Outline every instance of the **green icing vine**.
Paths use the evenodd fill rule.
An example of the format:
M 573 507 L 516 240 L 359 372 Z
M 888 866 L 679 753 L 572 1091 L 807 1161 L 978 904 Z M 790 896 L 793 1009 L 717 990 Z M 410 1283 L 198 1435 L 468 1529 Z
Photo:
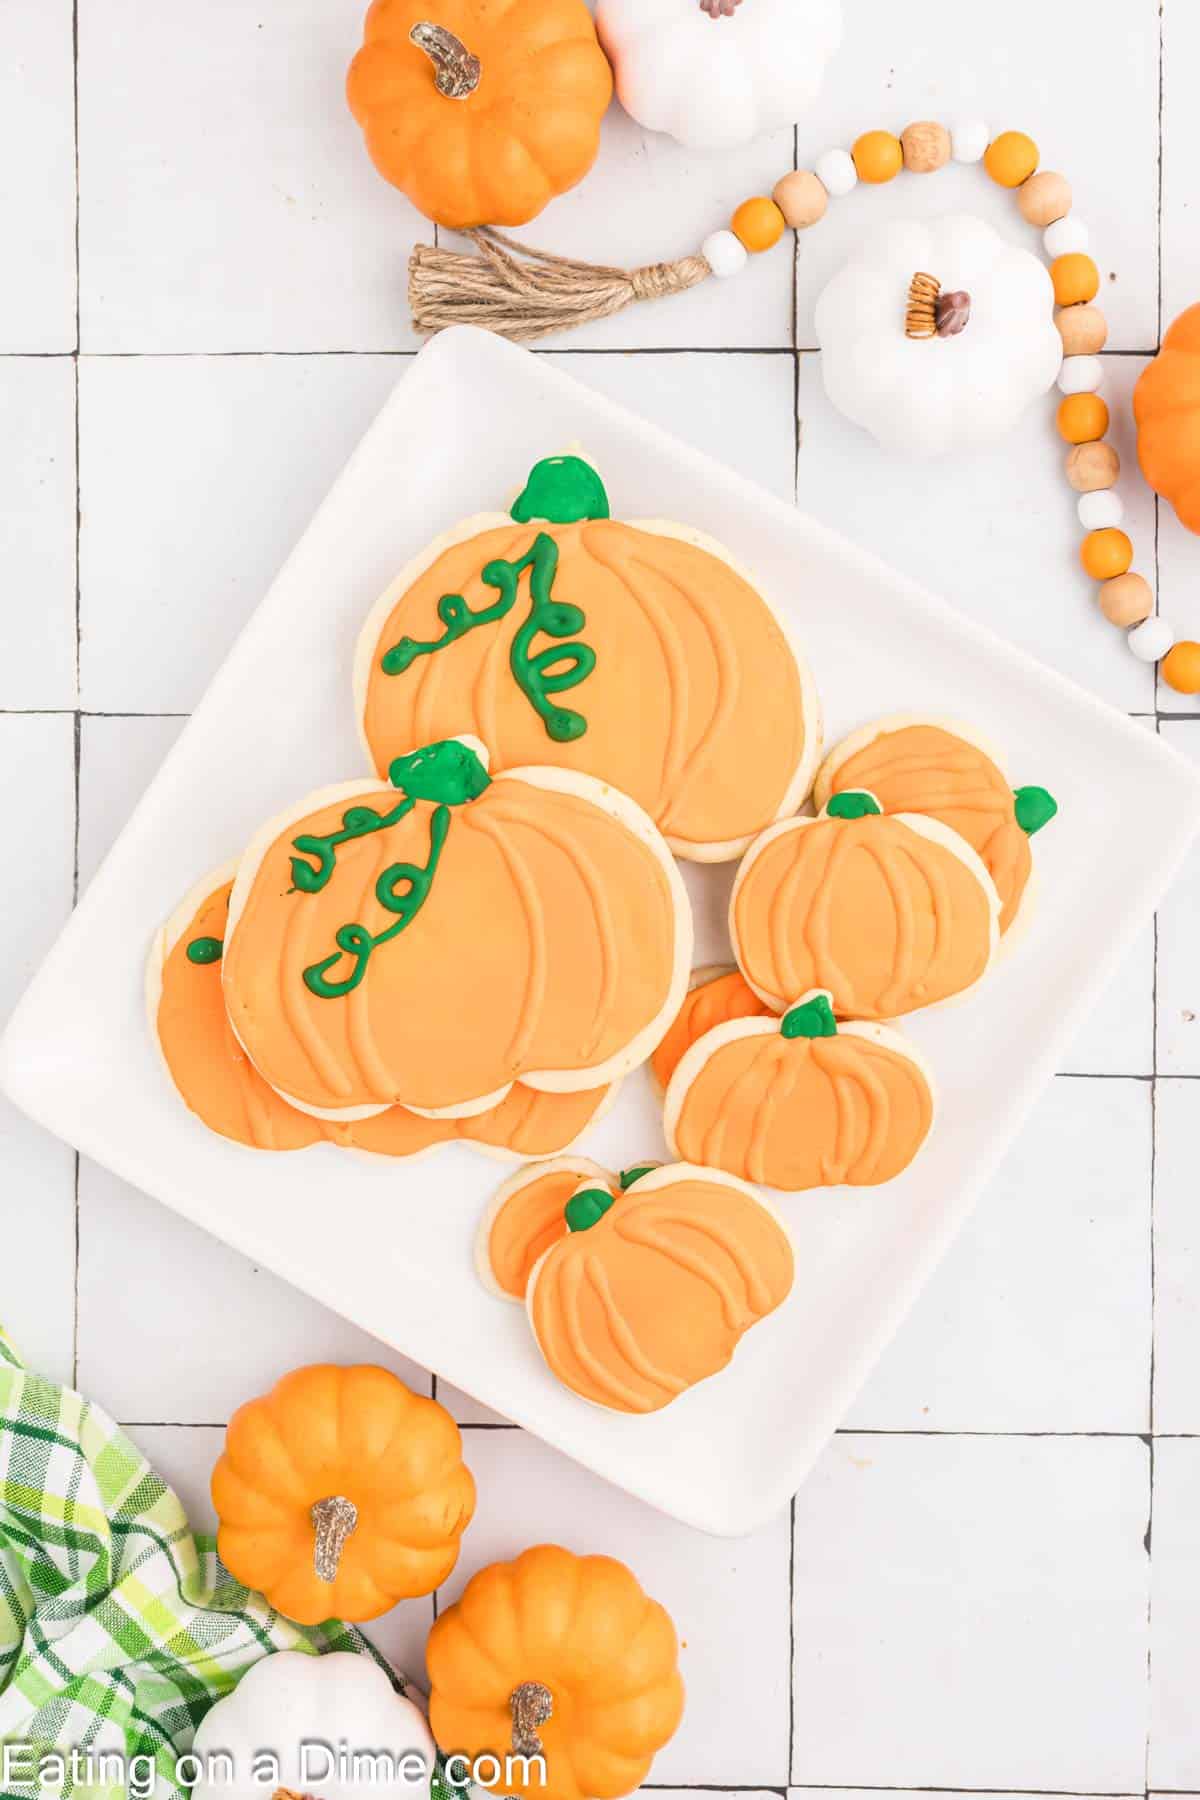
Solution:
M 210 936 L 202 936 L 193 940 L 187 945 L 186 952 L 187 960 L 196 965 L 210 965 L 221 960 L 223 953 L 223 940 Z
M 614 1196 L 603 1189 L 587 1189 L 574 1194 L 564 1207 L 564 1218 L 571 1232 L 585 1231 L 594 1227 L 614 1203 Z
M 788 1009 L 781 1020 L 780 1033 L 786 1039 L 832 1037 L 837 1035 L 838 1029 L 829 993 L 822 991 Z
M 444 804 L 437 807 L 430 819 L 430 853 L 425 866 L 399 862 L 383 871 L 376 882 L 375 895 L 383 909 L 397 916 L 395 923 L 374 937 L 361 924 L 349 923 L 339 927 L 335 934 L 336 951 L 303 971 L 303 980 L 310 992 L 321 998 L 340 998 L 355 990 L 364 978 L 372 953 L 405 929 L 420 910 L 428 896 L 450 825 L 450 807 Z M 344 956 L 353 959 L 349 975 L 331 980 L 328 973 Z
M 827 816 L 847 820 L 854 820 L 867 816 L 880 814 L 882 809 L 877 799 L 869 791 L 849 789 L 834 795 L 829 800 L 825 809 Z
M 511 509 L 511 516 L 518 522 L 541 520 L 561 524 L 589 520 L 601 520 L 610 518 L 610 505 L 604 485 L 597 471 L 582 459 L 571 454 L 541 460 L 532 469 L 525 488 Z
M 585 734 L 588 722 L 582 714 L 553 704 L 550 697 L 583 683 L 596 665 L 596 652 L 586 642 L 561 643 L 586 628 L 586 616 L 579 607 L 552 599 L 559 560 L 558 543 L 548 534 L 540 531 L 526 555 L 514 562 L 497 559 L 484 566 L 481 580 L 499 596 L 492 604 L 473 610 L 461 594 L 442 595 L 435 610 L 444 628 L 442 636 L 429 642 L 403 637 L 381 657 L 381 668 L 386 675 L 401 675 L 419 658 L 437 653 L 477 628 L 504 619 L 516 603 L 522 574 L 529 569 L 530 611 L 514 637 L 508 660 L 513 677 L 543 722 L 548 736 L 556 742 L 573 742 Z M 531 647 L 538 633 L 559 641 L 534 655 Z
M 1052 820 L 1058 812 L 1058 805 L 1052 795 L 1044 788 L 1036 786 L 1026 786 L 1014 792 L 1015 814 L 1017 823 L 1027 836 L 1032 836 Z

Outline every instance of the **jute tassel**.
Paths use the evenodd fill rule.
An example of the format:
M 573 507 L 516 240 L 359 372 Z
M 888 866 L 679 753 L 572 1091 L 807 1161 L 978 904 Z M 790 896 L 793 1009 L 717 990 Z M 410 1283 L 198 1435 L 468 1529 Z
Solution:
M 711 266 L 702 254 L 631 270 L 593 265 L 539 251 L 487 226 L 464 234 L 472 240 L 479 255 L 418 245 L 410 260 L 409 299 L 415 328 L 426 335 L 455 324 L 474 324 L 515 341 L 531 340 L 615 314 L 636 301 L 663 298 L 686 291 L 711 276 Z

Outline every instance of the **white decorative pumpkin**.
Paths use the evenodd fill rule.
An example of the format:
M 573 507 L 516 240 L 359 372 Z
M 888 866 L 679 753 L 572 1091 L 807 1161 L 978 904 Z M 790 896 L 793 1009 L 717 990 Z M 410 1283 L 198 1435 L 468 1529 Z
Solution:
M 826 391 L 835 406 L 889 449 L 925 456 L 966 450 L 995 438 L 1013 426 L 1027 407 L 1054 385 L 1062 359 L 1062 342 L 1053 318 L 1053 288 L 1047 268 L 1035 255 L 1003 238 L 984 221 L 966 214 L 937 219 L 893 222 L 882 228 L 826 285 L 816 305 L 816 327 Z M 944 296 L 969 294 L 969 316 L 956 335 L 917 337 L 905 335 L 910 283 L 916 273 L 934 277 Z
M 645 128 L 666 133 L 694 149 L 733 149 L 779 126 L 794 123 L 815 97 L 841 34 L 841 0 L 597 0 L 595 20 L 600 40 L 613 65 L 618 96 L 625 109 Z
M 232 1693 L 212 1707 L 196 1731 L 192 1752 L 201 1768 L 191 1800 L 269 1800 L 277 1788 L 321 1796 L 321 1800 L 428 1800 L 436 1750 L 424 1715 L 414 1703 L 395 1692 L 385 1672 L 367 1656 L 341 1652 L 318 1656 L 282 1650 L 251 1666 Z M 372 1766 L 360 1761 L 357 1772 L 351 1759 L 356 1752 L 378 1758 L 381 1752 L 391 1757 L 391 1765 L 377 1762 L 378 1778 L 371 1780 Z M 275 1767 L 254 1763 L 266 1753 L 278 1759 Z M 232 1760 L 232 1780 L 221 1764 L 221 1752 Z M 414 1776 L 418 1760 L 424 1773 Z

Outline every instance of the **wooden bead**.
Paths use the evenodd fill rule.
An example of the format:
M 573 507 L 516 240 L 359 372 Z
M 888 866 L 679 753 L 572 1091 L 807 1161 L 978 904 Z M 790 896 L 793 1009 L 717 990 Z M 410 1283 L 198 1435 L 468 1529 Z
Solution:
M 1105 401 L 1096 393 L 1082 393 L 1065 397 L 1058 407 L 1057 426 L 1060 434 L 1067 442 L 1078 445 L 1102 438 L 1108 429 L 1109 411 Z
M 1200 643 L 1190 640 L 1183 640 L 1176 643 L 1162 660 L 1160 672 L 1165 682 L 1174 690 L 1184 695 L 1195 695 L 1200 693 Z
M 1129 632 L 1126 641 L 1130 652 L 1140 660 L 1147 663 L 1154 663 L 1167 655 L 1176 641 L 1173 626 L 1160 615 L 1153 615 Z
M 936 171 L 947 164 L 951 155 L 951 137 L 946 127 L 935 121 L 917 121 L 905 127 L 900 136 L 904 167 L 912 172 L 921 174 Z
M 1112 579 L 1127 572 L 1132 562 L 1133 546 L 1127 534 L 1119 528 L 1111 527 L 1089 532 L 1080 546 L 1081 561 L 1087 574 L 1100 582 Z
M 993 140 L 984 155 L 984 165 L 988 173 L 997 184 L 1007 188 L 1017 188 L 1033 174 L 1037 167 L 1039 155 L 1036 143 L 1024 133 L 1008 130 Z
M 731 230 L 750 253 L 761 253 L 774 247 L 781 240 L 785 227 L 785 217 L 774 200 L 765 196 L 758 196 L 747 200 L 738 207 L 731 221 Z
M 1055 258 L 1050 270 L 1057 305 L 1064 307 L 1093 300 L 1099 289 L 1099 272 L 1092 258 L 1082 252 L 1072 252 Z
M 874 130 L 861 135 L 853 145 L 851 153 L 859 180 L 871 184 L 883 184 L 893 179 L 903 166 L 903 150 L 899 139 L 884 130 Z
M 1090 233 L 1086 224 L 1077 215 L 1073 214 L 1052 222 L 1043 230 L 1043 244 L 1046 254 L 1052 261 L 1066 254 L 1088 252 L 1090 243 Z
M 825 215 L 828 205 L 828 192 L 816 174 L 811 171 L 794 171 L 784 176 L 777 184 L 772 196 L 788 226 L 794 230 L 804 229 L 816 223 Z
M 1065 356 L 1098 354 L 1107 340 L 1108 328 L 1104 314 L 1095 305 L 1077 304 L 1062 308 L 1056 315 L 1055 321 L 1061 337 Z
M 1109 488 L 1115 484 L 1120 472 L 1120 459 L 1115 449 L 1106 442 L 1088 441 L 1077 444 L 1066 457 L 1066 472 L 1069 483 L 1076 492 L 1091 492 Z
M 1121 628 L 1128 628 L 1139 624 L 1152 613 L 1154 604 L 1152 591 L 1146 579 L 1136 572 L 1128 571 L 1103 582 L 1098 590 L 1097 599 L 1101 612 L 1109 622 Z
M 815 161 L 815 172 L 830 196 L 837 198 L 847 195 L 857 186 L 858 176 L 851 154 L 842 148 L 834 148 L 821 153 Z
M 1031 175 L 1020 187 L 1017 198 L 1021 214 L 1028 223 L 1038 228 L 1043 228 L 1069 214 L 1072 202 L 1072 191 L 1069 183 L 1063 175 L 1054 171 L 1044 170 Z

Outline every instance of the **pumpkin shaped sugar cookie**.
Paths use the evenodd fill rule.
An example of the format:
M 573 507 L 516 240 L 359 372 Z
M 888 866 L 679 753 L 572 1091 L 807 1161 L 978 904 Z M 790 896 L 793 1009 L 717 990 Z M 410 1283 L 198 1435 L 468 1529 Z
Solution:
M 677 1009 L 686 985 L 693 932 L 682 880 L 658 832 L 631 801 L 589 778 L 546 768 L 513 771 L 490 780 L 483 756 L 465 742 L 448 741 L 392 762 L 390 786 L 364 782 L 322 792 L 263 829 L 243 858 L 232 897 L 222 981 L 233 1028 L 261 1075 L 293 1104 L 327 1117 L 358 1119 L 396 1105 L 439 1116 L 469 1117 L 501 1104 L 516 1080 L 549 1092 L 571 1093 L 604 1087 L 645 1057 Z
M 647 1414 L 669 1405 L 689 1388 L 726 1367 L 746 1330 L 780 1306 L 792 1287 L 794 1268 L 790 1239 L 776 1215 L 744 1182 L 709 1169 L 677 1163 L 652 1169 L 625 1187 L 590 1179 L 578 1185 L 563 1209 L 567 1231 L 550 1242 L 529 1276 L 525 1298 L 533 1334 L 552 1374 L 579 1395 L 610 1410 Z
M 650 1072 L 661 1091 L 665 1090 L 681 1057 L 697 1039 L 717 1025 L 739 1018 L 762 1016 L 770 1011 L 734 966 L 711 965 L 695 970 L 685 999 L 669 1030 L 649 1059 Z
M 655 1755 L 679 1727 L 684 1701 L 675 1628 L 663 1607 L 647 1596 L 628 1567 L 607 1556 L 578 1556 L 556 1545 L 536 1545 L 509 1562 L 489 1565 L 471 1577 L 458 1601 L 442 1608 L 426 1642 L 430 1723 L 437 1743 L 473 1762 L 487 1755 L 500 1759 L 497 1776 L 489 1783 L 478 1766 L 471 1769 L 473 1783 L 522 1800 L 611 1800 L 634 1791 L 646 1779 Z M 544 1757 L 544 1773 L 533 1764 L 523 1776 L 519 1756 Z
M 937 819 L 959 833 L 979 853 L 996 885 L 1001 900 L 1000 931 L 1006 933 L 1015 918 L 1032 871 L 1031 837 L 1055 816 L 1057 804 L 1043 787 L 1023 787 L 1014 791 L 995 759 L 966 729 L 958 725 L 909 715 L 897 715 L 879 720 L 846 738 L 830 752 L 817 774 L 813 801 L 822 808 L 834 793 L 861 788 L 873 793 L 887 813 L 920 814 Z
M 820 714 L 813 681 L 769 603 L 720 546 L 685 526 L 661 522 L 628 524 L 610 518 L 608 496 L 594 468 L 569 455 L 538 463 L 511 513 L 474 516 L 434 543 L 396 578 L 366 621 L 355 660 L 355 692 L 365 741 L 375 768 L 384 773 L 393 758 L 435 738 L 470 730 L 488 746 L 493 771 L 544 764 L 593 775 L 632 797 L 654 820 L 677 856 L 704 861 L 731 860 L 767 825 L 796 811 L 808 793 L 820 755 Z
M 781 1017 L 742 1019 L 718 1026 L 697 1041 L 679 1063 L 665 1097 L 665 1128 L 673 1154 L 787 1192 L 839 1185 L 876 1185 L 894 1179 L 913 1161 L 928 1137 L 934 1114 L 933 1078 L 914 1048 L 896 1031 L 878 1024 L 836 1022 L 827 992 L 806 995 Z
M 985 865 L 967 841 L 938 820 L 914 814 L 884 814 L 873 794 L 851 790 L 833 795 L 818 818 L 791 820 L 764 833 L 742 860 L 730 902 L 730 931 L 738 964 L 748 983 L 772 1009 L 781 1013 L 796 995 L 819 989 L 829 992 L 838 1017 L 883 1021 L 934 1004 L 972 987 L 986 973 L 998 943 L 999 896 Z
M 616 1184 L 624 1190 L 659 1166 L 655 1163 L 638 1163 L 615 1177 L 587 1158 L 565 1155 L 524 1167 L 498 1189 L 481 1221 L 476 1240 L 476 1268 L 485 1287 L 498 1297 L 523 1302 L 534 1266 L 550 1245 L 568 1232 L 566 1206 L 581 1184 Z

